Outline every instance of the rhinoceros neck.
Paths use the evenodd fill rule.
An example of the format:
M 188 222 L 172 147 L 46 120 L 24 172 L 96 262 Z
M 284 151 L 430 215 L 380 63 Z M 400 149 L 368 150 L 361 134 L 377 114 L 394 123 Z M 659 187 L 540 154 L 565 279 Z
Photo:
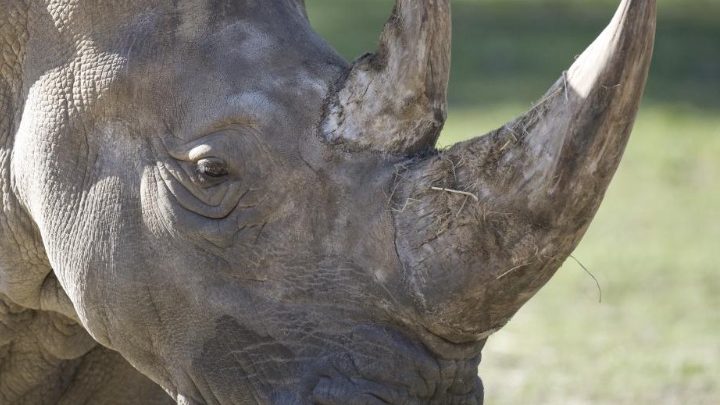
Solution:
M 26 309 L 10 302 L 6 297 L 0 295 L 0 404 L 52 404 L 109 403 L 167 404 L 172 403 L 171 399 L 155 384 L 135 370 L 118 354 L 97 344 L 80 325 L 61 315 L 50 312 Z
M 9 7 L 9 12 L 0 14 L 0 48 L 4 49 L 0 56 L 0 404 L 15 404 L 139 403 L 156 404 L 173 403 L 160 388 L 134 369 L 118 354 L 97 344 L 74 319 L 74 309 L 55 279 L 43 249 L 43 244 L 33 224 L 13 192 L 10 167 L 15 133 L 22 109 L 25 89 L 21 67 L 27 39 L 26 24 L 28 16 L 27 4 L 20 1 L 10 1 L 2 7 Z

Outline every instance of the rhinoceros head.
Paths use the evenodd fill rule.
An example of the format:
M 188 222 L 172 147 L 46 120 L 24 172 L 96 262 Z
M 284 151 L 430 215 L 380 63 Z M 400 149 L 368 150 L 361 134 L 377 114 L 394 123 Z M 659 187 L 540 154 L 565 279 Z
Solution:
M 439 151 L 433 148 L 445 120 L 451 26 L 449 0 L 398 0 L 376 51 L 348 64 L 311 30 L 301 0 L 163 0 L 141 1 L 73 0 L 26 2 L 10 0 L 1 12 L 0 100 L 7 113 L 2 120 L 8 200 L 38 254 L 53 270 L 6 271 L 6 295 L 29 306 L 42 306 L 77 320 L 101 344 L 116 351 L 181 403 L 482 403 L 482 387 L 476 376 L 481 346 L 551 277 L 581 239 L 619 162 L 643 92 L 654 36 L 655 0 L 624 0 L 612 24 L 527 114 L 485 136 Z

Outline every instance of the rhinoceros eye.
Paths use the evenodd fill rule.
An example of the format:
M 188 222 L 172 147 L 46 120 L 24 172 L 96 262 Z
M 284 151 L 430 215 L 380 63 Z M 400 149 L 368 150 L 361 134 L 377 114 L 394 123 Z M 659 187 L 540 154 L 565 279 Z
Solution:
M 228 168 L 226 162 L 218 158 L 211 157 L 200 159 L 196 164 L 196 169 L 199 174 L 209 177 L 214 178 L 220 178 L 228 175 L 229 173 Z

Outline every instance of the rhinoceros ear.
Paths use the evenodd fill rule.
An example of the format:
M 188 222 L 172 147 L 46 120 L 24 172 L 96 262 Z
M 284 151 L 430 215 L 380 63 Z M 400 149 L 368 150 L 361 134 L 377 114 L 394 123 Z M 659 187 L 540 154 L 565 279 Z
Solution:
M 409 154 L 434 146 L 446 118 L 446 95 L 449 78 L 451 37 L 450 0 L 397 0 L 393 12 L 384 29 L 378 50 L 357 60 L 327 109 L 322 129 L 327 140 L 334 143 L 340 143 L 353 150 L 374 150 L 388 153 Z

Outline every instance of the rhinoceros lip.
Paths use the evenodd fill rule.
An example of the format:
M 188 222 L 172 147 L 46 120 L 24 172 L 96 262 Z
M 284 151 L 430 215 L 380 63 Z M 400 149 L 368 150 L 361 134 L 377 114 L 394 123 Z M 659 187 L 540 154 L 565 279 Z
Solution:
M 454 341 L 434 332 L 426 327 L 422 327 L 419 336 L 424 345 L 431 351 L 444 359 L 455 360 L 465 359 L 479 356 L 489 336 L 497 330 L 489 331 L 479 336 L 474 336 L 470 339 L 459 342 Z
M 447 359 L 439 356 L 415 338 L 395 326 L 365 325 L 355 328 L 348 336 L 351 348 L 348 352 L 331 355 L 318 373 L 318 379 L 312 391 L 313 403 L 335 405 L 351 403 L 393 404 L 400 403 L 449 403 L 478 404 L 482 403 L 483 390 L 481 382 L 477 374 L 477 369 L 480 359 L 478 355 L 453 359 Z

